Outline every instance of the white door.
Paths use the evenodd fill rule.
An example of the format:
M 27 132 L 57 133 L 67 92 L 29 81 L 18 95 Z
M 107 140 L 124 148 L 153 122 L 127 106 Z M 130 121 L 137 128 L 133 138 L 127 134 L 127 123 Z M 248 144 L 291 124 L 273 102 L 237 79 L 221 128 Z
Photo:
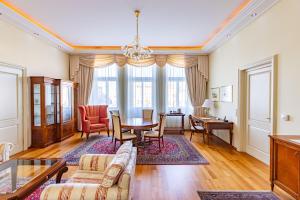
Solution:
M 271 133 L 271 96 L 272 74 L 271 67 L 259 68 L 261 69 L 251 70 L 247 71 L 247 115 L 246 148 L 246 152 L 258 159 L 268 164 L 269 162 L 269 139 L 268 137 Z
M 11 67 L 5 64 L 0 63 L 0 96 L 1 94 L 0 101 L 0 142 L 12 142 L 15 146 L 13 150 L 12 154 L 22 151 L 24 148 L 23 123 L 23 71 L 22 69 L 18 68 Z

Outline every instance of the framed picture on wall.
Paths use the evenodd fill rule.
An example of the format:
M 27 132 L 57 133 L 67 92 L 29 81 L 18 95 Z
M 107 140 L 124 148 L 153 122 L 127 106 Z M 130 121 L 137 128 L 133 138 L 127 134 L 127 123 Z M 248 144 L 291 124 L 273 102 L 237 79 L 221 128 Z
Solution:
M 231 84 L 230 86 L 226 86 L 220 87 L 220 101 L 225 102 L 232 102 L 233 100 L 233 87 Z
M 220 88 L 211 88 L 211 100 L 214 101 L 219 101 L 220 99 Z

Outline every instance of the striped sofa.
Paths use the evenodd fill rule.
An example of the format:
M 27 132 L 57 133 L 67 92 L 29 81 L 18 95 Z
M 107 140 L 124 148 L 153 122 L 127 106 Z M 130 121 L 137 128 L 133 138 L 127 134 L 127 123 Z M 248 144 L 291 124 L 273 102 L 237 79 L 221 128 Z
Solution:
M 132 142 L 128 141 L 121 146 L 115 154 L 87 154 L 80 157 L 79 168 L 67 183 L 48 185 L 43 191 L 40 198 L 42 200 L 83 200 L 81 199 L 91 200 L 95 199 L 100 200 L 104 199 L 107 200 L 126 200 L 131 199 L 133 188 L 136 161 L 137 149 L 132 146 Z

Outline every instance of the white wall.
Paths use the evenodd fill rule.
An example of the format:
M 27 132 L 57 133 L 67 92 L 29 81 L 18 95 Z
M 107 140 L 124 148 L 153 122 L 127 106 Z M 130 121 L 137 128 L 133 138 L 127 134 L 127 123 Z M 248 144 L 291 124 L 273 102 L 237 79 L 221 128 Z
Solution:
M 274 55 L 278 55 L 278 103 L 277 107 L 278 111 L 278 115 L 277 134 L 300 134 L 300 48 L 300 27 L 299 23 L 300 15 L 300 0 L 282 0 L 271 9 L 215 51 L 210 56 L 210 79 L 209 88 L 217 87 L 227 85 L 233 85 L 233 103 L 218 103 L 217 108 L 212 110 L 212 114 L 222 117 L 226 115 L 232 120 L 236 121 L 236 111 L 238 103 L 238 69 L 243 65 L 250 64 Z M 287 122 L 283 121 L 279 117 L 281 113 L 288 114 L 291 116 L 291 120 Z M 238 132 L 235 129 L 234 145 L 238 146 L 237 136 Z M 227 134 L 218 133 L 219 136 L 227 140 Z
M 58 78 L 66 80 L 69 80 L 69 55 L 54 47 L 50 45 L 46 42 L 36 37 L 32 34 L 25 32 L 10 24 L 0 19 L 0 62 L 2 62 L 15 65 L 19 65 L 26 68 L 27 76 L 46 76 L 54 78 Z M 25 114 L 27 122 L 25 125 L 25 138 L 27 138 L 28 145 L 31 145 L 30 114 L 29 112 L 30 108 L 29 89 L 27 91 L 25 94 L 25 103 L 26 105 Z M 28 85 L 24 87 L 29 88 L 29 84 Z M 28 79 L 28 84 L 29 82 L 29 77 Z

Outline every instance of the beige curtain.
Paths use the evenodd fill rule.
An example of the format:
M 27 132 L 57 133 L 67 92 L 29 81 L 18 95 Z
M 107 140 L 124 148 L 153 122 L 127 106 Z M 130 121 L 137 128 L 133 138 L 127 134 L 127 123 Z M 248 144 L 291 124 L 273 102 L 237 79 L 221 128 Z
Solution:
M 142 67 L 150 66 L 156 64 L 161 67 L 164 67 L 167 63 L 174 66 L 181 67 L 190 67 L 198 65 L 198 56 L 188 55 L 153 55 L 148 58 L 138 61 L 133 60 L 128 58 L 123 55 L 83 55 L 77 56 L 79 55 L 75 55 L 70 57 L 70 76 L 72 81 L 79 82 L 79 76 L 80 66 L 89 67 L 93 68 L 96 67 L 105 67 L 111 65 L 115 63 L 119 66 L 122 67 L 128 64 L 135 66 Z
M 206 97 L 206 92 L 208 77 L 208 56 L 198 56 L 198 64 L 191 67 L 186 67 L 185 70 L 186 75 L 189 94 L 191 102 L 194 108 L 194 114 L 197 115 L 202 115 L 203 113 L 202 105 Z
M 79 69 L 79 81 L 78 79 L 79 85 L 79 103 L 80 105 L 84 105 L 88 104 L 89 98 L 91 93 L 93 80 L 94 72 L 94 68 L 90 67 L 80 66 Z

